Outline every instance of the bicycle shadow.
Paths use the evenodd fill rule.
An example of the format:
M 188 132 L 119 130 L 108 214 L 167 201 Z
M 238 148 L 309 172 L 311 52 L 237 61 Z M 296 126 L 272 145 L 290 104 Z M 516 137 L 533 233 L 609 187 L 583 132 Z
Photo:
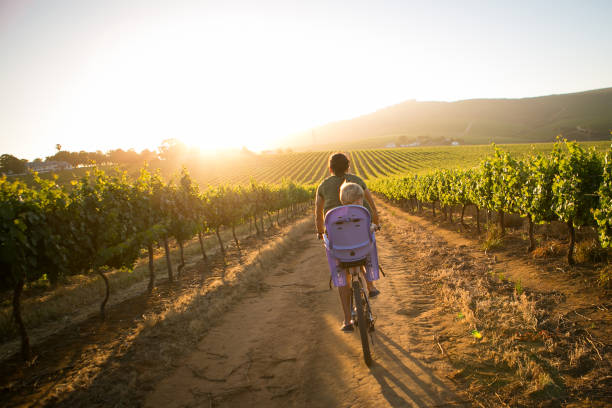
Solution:
M 391 407 L 404 407 L 409 406 L 426 407 L 452 405 L 470 405 L 469 401 L 464 400 L 452 390 L 426 366 L 384 333 L 377 330 L 375 348 L 377 356 L 370 370 L 372 375 L 380 385 L 382 394 Z M 402 380 L 397 377 L 407 377 L 410 381 Z

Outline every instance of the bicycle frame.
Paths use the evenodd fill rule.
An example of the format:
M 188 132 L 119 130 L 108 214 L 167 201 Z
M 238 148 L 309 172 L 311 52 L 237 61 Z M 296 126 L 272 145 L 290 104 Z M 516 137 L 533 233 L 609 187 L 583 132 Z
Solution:
M 354 282 L 358 282 L 360 291 L 362 295 L 365 302 L 365 310 L 366 318 L 368 322 L 368 327 L 372 343 L 374 343 L 373 335 L 375 318 L 372 311 L 367 292 L 364 285 L 362 275 L 360 272 L 365 272 L 363 270 L 363 266 L 359 267 L 347 268 L 347 272 L 349 272 L 351 276 L 351 288 L 353 283 Z M 351 314 L 353 321 L 357 322 L 357 318 L 356 313 L 354 302 L 354 294 L 352 294 L 350 306 Z
M 369 367 L 372 363 L 372 358 L 370 348 L 370 343 L 374 344 L 373 331 L 374 333 L 374 318 L 371 309 L 367 293 L 364 287 L 360 271 L 363 269 L 363 265 L 353 265 L 347 266 L 346 271 L 350 273 L 351 277 L 351 286 L 352 292 L 350 308 L 354 324 L 358 327 L 363 351 L 364 361 Z

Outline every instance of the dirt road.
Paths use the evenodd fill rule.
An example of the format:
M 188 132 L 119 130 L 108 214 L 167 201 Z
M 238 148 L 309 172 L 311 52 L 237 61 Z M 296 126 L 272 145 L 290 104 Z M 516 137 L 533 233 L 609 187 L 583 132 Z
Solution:
M 387 276 L 377 283 L 382 294 L 372 302 L 378 320 L 373 355 L 374 363 L 370 369 L 364 364 L 358 332 L 344 333 L 339 330 L 342 315 L 337 290 L 329 290 L 324 248 L 308 227 L 285 261 L 269 271 L 262 291 L 244 299 L 221 318 L 200 342 L 195 352 L 185 358 L 174 372 L 158 384 L 145 400 L 145 407 L 240 407 L 244 406 L 265 407 L 412 407 L 470 406 L 446 376 L 451 370 L 433 339 L 438 325 L 433 299 L 421 290 L 416 275 L 418 271 L 406 259 L 406 255 L 396 250 L 384 234 L 379 234 L 379 251 Z

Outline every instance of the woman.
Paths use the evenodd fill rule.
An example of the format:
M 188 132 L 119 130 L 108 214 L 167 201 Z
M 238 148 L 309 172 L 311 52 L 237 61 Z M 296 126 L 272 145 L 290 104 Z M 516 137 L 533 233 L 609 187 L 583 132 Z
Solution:
M 333 153 L 329 159 L 329 168 L 331 175 L 319 184 L 317 189 L 315 205 L 315 222 L 317 230 L 318 238 L 322 239 L 325 231 L 324 220 L 324 216 L 329 210 L 342 205 L 339 192 L 341 187 L 344 182 L 357 184 L 363 189 L 365 201 L 364 205 L 370 212 L 373 224 L 380 225 L 379 218 L 372 196 L 365 183 L 361 178 L 355 175 L 347 173 L 349 166 L 349 161 L 344 153 Z M 350 304 L 351 288 L 347 285 L 338 287 L 340 297 L 345 318 L 341 330 L 347 332 L 353 331 L 354 327 L 351 318 Z M 375 297 L 380 293 L 371 282 L 366 280 L 370 297 Z

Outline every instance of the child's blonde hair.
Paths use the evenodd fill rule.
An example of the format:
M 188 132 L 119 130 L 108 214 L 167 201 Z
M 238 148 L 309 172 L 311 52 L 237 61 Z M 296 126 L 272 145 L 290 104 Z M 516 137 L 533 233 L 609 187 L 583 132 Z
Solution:
M 361 186 L 355 183 L 349 182 L 345 182 L 341 185 L 340 192 L 340 200 L 342 204 L 346 204 L 353 203 L 359 200 L 363 200 L 364 196 L 364 192 Z

